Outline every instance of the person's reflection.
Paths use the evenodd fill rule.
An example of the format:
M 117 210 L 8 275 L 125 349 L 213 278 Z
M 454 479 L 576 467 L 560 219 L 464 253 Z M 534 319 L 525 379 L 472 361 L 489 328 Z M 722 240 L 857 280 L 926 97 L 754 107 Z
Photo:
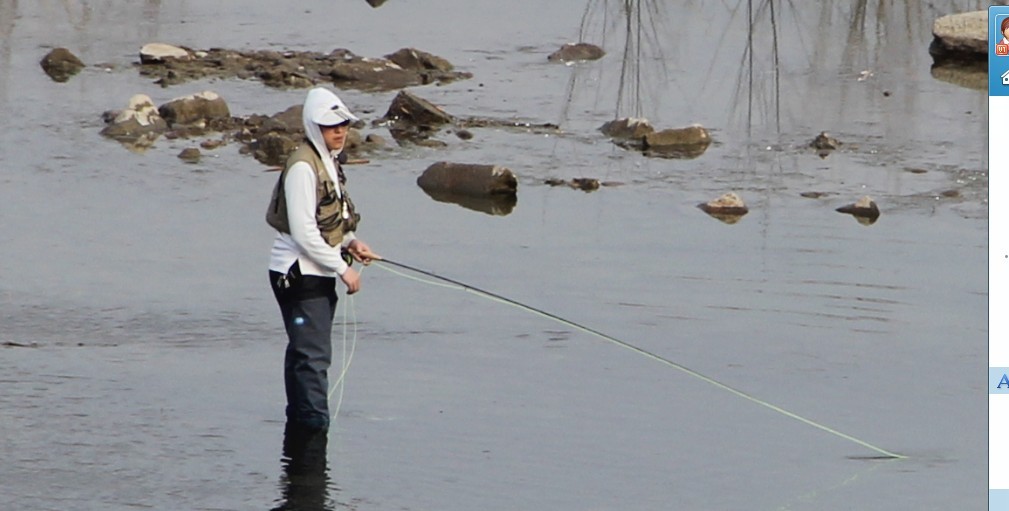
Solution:
M 283 446 L 283 464 L 284 472 L 281 478 L 281 494 L 280 504 L 271 511 L 320 511 L 333 509 L 328 493 L 329 481 L 327 462 L 327 448 L 328 438 L 327 431 L 309 430 L 289 422 L 285 428 Z

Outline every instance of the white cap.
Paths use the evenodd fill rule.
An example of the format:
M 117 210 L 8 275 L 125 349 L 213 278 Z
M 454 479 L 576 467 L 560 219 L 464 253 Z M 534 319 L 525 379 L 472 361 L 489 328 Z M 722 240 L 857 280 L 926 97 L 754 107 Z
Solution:
M 333 94 L 326 108 L 317 109 L 311 120 L 321 126 L 330 126 L 337 125 L 349 122 L 355 122 L 359 119 L 352 114 L 343 102 Z

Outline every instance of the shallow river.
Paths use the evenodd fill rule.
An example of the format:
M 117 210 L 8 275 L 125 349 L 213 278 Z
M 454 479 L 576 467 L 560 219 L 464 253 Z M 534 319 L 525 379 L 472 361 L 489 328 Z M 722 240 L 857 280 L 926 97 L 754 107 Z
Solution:
M 663 2 L 595 0 L 532 1 L 394 0 L 375 10 L 363 1 L 224 1 L 0 0 L 0 383 L 0 509 L 67 510 L 185 509 L 536 510 L 713 510 L 982 509 L 985 504 L 986 409 L 981 372 L 987 354 L 987 93 L 934 78 L 927 49 L 936 16 L 988 5 L 972 1 L 841 0 L 818 2 Z M 447 58 L 473 79 L 410 90 L 453 113 L 559 124 L 561 134 L 474 128 L 472 141 L 442 132 L 447 148 L 393 147 L 348 170 L 351 191 L 364 217 L 359 234 L 381 255 L 497 293 L 582 324 L 838 432 L 832 434 L 586 332 L 463 291 L 430 286 L 372 266 L 364 271 L 364 288 L 336 329 L 337 365 L 353 354 L 323 461 L 296 467 L 283 458 L 282 322 L 265 280 L 271 233 L 262 216 L 275 176 L 231 143 L 188 165 L 175 156 L 198 141 L 160 139 L 147 152 L 132 152 L 100 136 L 102 114 L 142 92 L 158 102 L 211 89 L 225 97 L 234 115 L 273 114 L 302 101 L 305 90 L 278 90 L 234 78 L 161 88 L 136 72 L 137 49 L 154 40 L 196 48 L 330 50 L 342 47 L 375 58 L 409 46 Z M 427 165 L 440 160 L 506 165 L 519 175 L 518 202 L 509 214 L 496 216 L 428 197 L 414 182 Z M 629 115 L 645 116 L 658 128 L 703 124 L 715 142 L 697 159 L 656 158 L 615 146 L 596 130 L 603 122 Z M 37 62 L 57 45 L 69 48 L 90 66 L 65 84 L 49 80 Z M 751 211 L 734 225 L 709 217 L 695 206 L 729 191 L 739 192 Z M 568 66 L 546 61 L 553 50 L 579 39 L 605 47 L 603 60 Z M 340 94 L 367 122 L 381 117 L 395 93 L 346 90 Z M 871 226 L 833 210 L 868 194 L 883 212 Z M 577 176 L 624 183 L 589 193 L 543 183 Z M 844 142 L 824 159 L 806 146 L 822 130 Z M 851 438 L 907 457 L 892 461 Z M 378 125 L 363 131 L 390 137 Z

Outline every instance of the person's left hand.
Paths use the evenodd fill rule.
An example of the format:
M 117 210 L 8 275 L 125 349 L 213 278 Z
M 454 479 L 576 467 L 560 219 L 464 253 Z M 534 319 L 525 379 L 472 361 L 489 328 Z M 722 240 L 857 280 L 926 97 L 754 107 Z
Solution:
M 372 252 L 370 248 L 365 242 L 355 239 L 347 246 L 347 250 L 355 260 L 365 265 L 369 264 L 374 260 L 381 260 L 382 257 Z

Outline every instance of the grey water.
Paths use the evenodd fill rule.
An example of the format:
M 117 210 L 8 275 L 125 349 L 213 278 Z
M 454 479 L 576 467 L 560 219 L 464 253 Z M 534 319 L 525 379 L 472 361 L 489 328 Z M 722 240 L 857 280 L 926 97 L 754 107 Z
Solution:
M 700 510 L 982 509 L 985 505 L 986 413 L 982 373 L 987 355 L 987 94 L 935 77 L 928 49 L 935 17 L 987 6 L 977 1 L 842 0 L 806 2 L 392 0 L 375 9 L 363 1 L 224 1 L 0 0 L 0 456 L 0 509 L 73 510 L 105 509 Z M 453 113 L 559 124 L 561 134 L 474 128 L 472 141 L 441 133 L 447 148 L 393 147 L 346 171 L 363 219 L 359 233 L 379 254 L 513 298 L 621 339 L 823 425 L 908 458 L 881 462 L 871 450 L 773 411 L 576 329 L 461 291 L 431 286 L 371 266 L 336 332 L 337 367 L 353 354 L 322 462 L 295 466 L 283 455 L 282 323 L 265 280 L 271 235 L 262 216 L 275 176 L 232 143 L 189 165 L 175 156 L 196 141 L 159 139 L 148 151 L 134 152 L 100 136 L 101 114 L 144 92 L 158 103 L 206 89 L 220 93 L 235 115 L 273 114 L 302 101 L 305 90 L 278 90 L 234 78 L 161 88 L 135 71 L 140 46 L 157 41 L 197 48 L 329 50 L 342 47 L 375 58 L 409 46 L 445 57 L 473 79 L 410 90 Z M 518 201 L 510 215 L 492 215 L 429 198 L 414 182 L 424 168 L 439 160 L 507 165 L 520 177 Z M 661 128 L 701 123 L 715 142 L 697 159 L 657 159 L 615 146 L 596 130 L 603 122 L 639 115 Z M 90 66 L 64 84 L 49 80 L 37 63 L 56 46 L 66 46 Z M 709 217 L 695 206 L 729 191 L 739 192 L 751 211 L 734 225 Z M 367 122 L 380 118 L 396 92 L 347 91 L 340 95 Z M 600 61 L 563 66 L 545 58 L 563 44 L 583 40 L 608 51 Z M 870 226 L 833 210 L 868 194 L 882 215 Z M 548 178 L 622 181 L 591 193 L 542 184 Z M 806 146 L 822 130 L 844 142 L 824 159 Z

